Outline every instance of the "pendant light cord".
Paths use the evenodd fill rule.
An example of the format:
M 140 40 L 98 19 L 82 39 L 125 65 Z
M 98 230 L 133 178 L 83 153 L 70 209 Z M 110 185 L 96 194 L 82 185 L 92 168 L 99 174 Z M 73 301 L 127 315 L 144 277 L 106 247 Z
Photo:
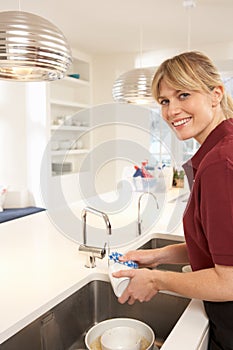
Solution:
M 140 35 L 139 46 L 140 62 L 140 68 L 144 67 L 143 66 L 143 46 L 142 48 L 143 44 L 143 32 L 142 23 L 140 26 Z
M 139 24 L 139 67 L 142 68 L 143 68 L 143 15 L 140 19 Z M 140 11 L 141 15 L 143 12 L 143 5 L 142 0 L 139 0 L 138 3 L 138 7 Z
M 196 5 L 196 0 L 183 0 L 183 5 L 186 9 L 187 13 L 187 31 L 187 50 L 190 51 L 191 49 L 191 16 L 191 11 Z
M 191 47 L 191 8 L 189 7 L 187 8 L 188 14 L 188 24 L 187 39 L 187 50 L 190 51 Z
M 18 0 L 18 10 L 21 11 L 21 2 L 22 1 Z

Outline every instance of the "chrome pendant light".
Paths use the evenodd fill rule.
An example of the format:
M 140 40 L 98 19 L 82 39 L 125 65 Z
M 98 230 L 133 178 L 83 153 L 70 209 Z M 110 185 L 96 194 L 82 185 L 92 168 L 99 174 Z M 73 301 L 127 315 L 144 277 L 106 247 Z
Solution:
M 155 67 L 147 67 L 145 68 L 137 68 L 126 72 L 119 76 L 114 83 L 112 92 L 113 98 L 116 102 L 120 102 L 138 104 L 151 104 L 155 102 L 152 96 L 151 89 L 152 82 L 155 71 Z
M 156 69 L 155 67 L 145 67 L 143 68 L 136 68 L 126 72 L 119 76 L 114 83 L 112 93 L 114 101 L 118 102 L 138 104 L 143 104 L 152 105 L 156 103 L 152 96 L 151 86 Z M 191 15 L 189 10 L 188 16 L 188 50 L 190 50 L 191 43 Z M 196 0 L 183 0 L 183 6 L 188 9 L 188 10 L 196 6 Z M 140 31 L 140 45 L 141 67 L 142 65 L 142 28 Z
M 8 80 L 27 81 L 50 81 L 63 78 L 72 63 L 71 52 L 70 48 L 62 32 L 53 24 L 47 20 L 37 15 L 31 13 L 20 11 L 8 11 L 4 12 L 0 12 L 0 79 Z
M 155 72 L 155 67 L 143 67 L 142 58 L 142 48 L 143 36 L 142 25 L 140 25 L 140 68 L 136 68 L 126 72 L 119 76 L 114 83 L 112 91 L 112 94 L 114 101 L 119 102 L 136 104 L 145 105 L 149 105 L 155 102 L 152 96 L 151 88 L 152 82 Z

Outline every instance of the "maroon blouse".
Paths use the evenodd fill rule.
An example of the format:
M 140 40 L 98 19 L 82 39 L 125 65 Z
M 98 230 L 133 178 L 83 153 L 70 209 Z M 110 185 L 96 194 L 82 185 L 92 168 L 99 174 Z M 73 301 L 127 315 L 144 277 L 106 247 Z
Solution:
M 185 239 L 187 244 L 190 261 L 193 270 L 196 270 L 213 267 L 215 263 L 221 265 L 233 266 L 233 119 L 228 119 L 219 124 L 208 136 L 197 152 L 190 161 L 184 164 L 184 168 L 191 186 L 191 195 L 185 211 L 183 219 Z

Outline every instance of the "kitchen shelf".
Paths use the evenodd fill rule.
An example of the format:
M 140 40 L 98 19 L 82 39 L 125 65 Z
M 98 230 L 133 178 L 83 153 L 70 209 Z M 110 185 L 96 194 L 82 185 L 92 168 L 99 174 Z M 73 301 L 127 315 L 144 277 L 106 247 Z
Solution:
M 68 83 L 75 84 L 79 85 L 90 86 L 90 82 L 86 80 L 74 78 L 66 76 L 63 80 Z
M 75 150 L 77 149 L 72 150 L 69 149 L 65 150 L 61 150 L 51 151 L 51 155 L 53 156 L 70 155 L 78 155 L 85 154 L 89 152 L 89 149 L 83 149 Z
M 89 104 L 86 104 L 77 102 L 62 100 L 51 99 L 50 103 L 53 105 L 68 107 L 76 108 L 81 109 L 88 108 L 89 106 Z
M 83 126 L 73 126 L 57 125 L 52 125 L 51 128 L 51 130 L 58 131 L 58 130 L 61 131 L 80 131 L 80 132 L 84 131 L 88 131 L 89 129 L 89 127 Z
M 50 162 L 51 164 L 58 161 L 62 163 L 67 156 L 72 165 L 73 173 L 81 172 L 82 162 L 91 147 L 90 133 L 88 133 L 91 123 L 90 119 L 91 94 L 91 62 L 90 57 L 82 53 L 78 53 L 73 50 L 73 60 L 72 69 L 69 71 L 67 76 L 60 80 L 55 81 L 48 84 L 49 110 L 50 119 L 49 128 L 50 141 L 52 148 L 55 142 L 59 144 L 64 141 L 73 142 L 80 140 L 83 148 L 73 149 L 50 149 Z M 68 76 L 70 74 L 79 74 L 80 78 L 76 78 Z M 51 175 L 55 175 L 53 171 Z
M 68 172 L 64 172 L 63 171 L 62 176 L 74 175 L 77 175 L 77 172 L 75 171 L 72 171 Z M 54 172 L 53 170 L 53 176 L 56 177 L 61 176 L 61 173 L 59 172 Z

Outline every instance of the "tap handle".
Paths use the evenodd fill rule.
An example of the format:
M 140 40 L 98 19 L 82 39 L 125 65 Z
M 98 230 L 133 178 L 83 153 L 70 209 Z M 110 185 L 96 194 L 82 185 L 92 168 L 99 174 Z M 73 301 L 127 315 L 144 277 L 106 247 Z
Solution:
M 88 254 L 92 255 L 92 256 L 97 258 L 102 259 L 105 257 L 106 252 L 105 245 L 104 248 L 90 246 L 84 245 L 80 245 L 79 247 L 79 251 L 88 253 Z
M 105 242 L 104 246 L 101 251 L 101 255 L 103 259 L 104 258 L 106 254 L 106 247 L 107 243 Z

